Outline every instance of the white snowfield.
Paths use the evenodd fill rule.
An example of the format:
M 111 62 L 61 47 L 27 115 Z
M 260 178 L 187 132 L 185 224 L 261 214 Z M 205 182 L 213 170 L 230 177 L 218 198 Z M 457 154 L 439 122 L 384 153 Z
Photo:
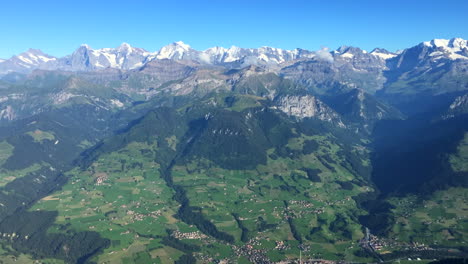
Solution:
M 428 55 L 435 59 L 448 58 L 452 60 L 461 59 L 468 59 L 468 41 L 460 38 L 454 38 L 449 40 L 445 39 L 434 39 L 430 41 L 424 42 L 423 41 L 422 45 L 437 50 Z

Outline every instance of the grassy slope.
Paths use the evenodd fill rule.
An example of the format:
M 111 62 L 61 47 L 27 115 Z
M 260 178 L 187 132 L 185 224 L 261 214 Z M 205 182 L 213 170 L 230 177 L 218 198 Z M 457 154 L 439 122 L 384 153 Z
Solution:
M 443 190 L 437 191 L 426 197 L 422 198 L 412 195 L 390 199 L 390 203 L 395 206 L 393 212 L 397 220 L 391 231 L 391 236 L 396 236 L 402 241 L 423 243 L 428 245 L 432 245 L 448 247 L 458 247 L 464 245 L 468 239 L 468 189 L 461 187 L 453 187 Z M 466 133 L 464 139 L 460 142 L 456 153 L 450 155 L 449 160 L 453 170 L 456 172 L 467 172 L 468 152 L 468 133 Z
M 293 136 L 284 146 L 268 149 L 266 163 L 257 165 L 251 169 L 227 169 L 205 158 L 188 155 L 174 166 L 172 171 L 173 183 L 183 187 L 192 206 L 201 207 L 203 216 L 214 224 L 218 230 L 234 236 L 237 247 L 244 248 L 248 244 L 258 248 L 273 261 L 297 257 L 299 253 L 298 245 L 303 242 L 303 257 L 319 257 L 333 259 L 357 259 L 352 253 L 357 247 L 355 242 L 363 236 L 362 228 L 357 222 L 357 216 L 365 212 L 358 210 L 352 197 L 372 190 L 359 182 L 354 174 L 344 167 L 345 159 L 331 135 L 308 135 L 293 131 Z M 62 232 L 67 229 L 96 231 L 112 241 L 110 248 L 96 258 L 99 262 L 120 263 L 143 263 L 150 258 L 156 262 L 169 263 L 184 254 L 175 247 L 166 246 L 163 242 L 167 229 L 184 233 L 197 232 L 202 238 L 182 241 L 202 247 L 195 255 L 198 259 L 230 259 L 237 262 L 234 246 L 202 235 L 194 226 L 190 226 L 174 217 L 179 206 L 173 199 L 174 191 L 166 185 L 158 170 L 160 165 L 153 159 L 167 148 L 174 149 L 182 139 L 168 134 L 155 140 L 139 136 L 138 129 L 149 129 L 143 121 L 127 134 L 139 139 L 134 143 L 131 136 L 120 136 L 130 143 L 108 153 L 101 154 L 84 172 L 76 169 L 69 172 L 71 179 L 61 190 L 43 199 L 30 210 L 58 210 L 59 214 L 54 227 L 49 232 Z M 257 105 L 253 100 L 242 98 L 229 106 L 239 112 L 247 105 Z M 275 250 L 276 242 L 284 242 L 284 250 Z M 305 148 L 306 142 L 315 142 L 311 150 Z
M 161 239 L 166 233 L 166 228 L 178 229 L 179 224 L 182 228 L 189 229 L 173 217 L 177 209 L 177 204 L 171 201 L 173 193 L 165 184 L 158 172 L 159 165 L 153 161 L 154 151 L 158 148 L 154 145 L 149 145 L 142 143 L 132 143 L 121 150 L 104 155 L 97 160 L 85 171 L 74 170 L 70 172 L 70 182 L 59 192 L 44 198 L 30 210 L 59 210 L 55 228 L 52 232 L 59 232 L 63 226 L 78 230 L 90 230 L 99 232 L 103 237 L 111 240 L 113 244 L 98 259 L 100 263 L 127 263 L 125 259 L 134 260 L 153 255 L 170 256 L 174 258 L 182 253 L 176 250 L 165 247 L 161 243 Z M 102 184 L 96 183 L 102 179 Z
M 183 136 L 186 124 L 176 118 L 167 122 L 167 112 L 154 113 L 125 133 L 116 137 L 124 144 L 107 141 L 110 147 L 99 153 L 84 171 L 76 168 L 68 173 L 70 180 L 62 189 L 42 199 L 31 210 L 58 211 L 59 215 L 49 233 L 62 233 L 68 230 L 97 232 L 112 242 L 110 247 L 93 259 L 101 263 L 146 263 L 150 260 L 157 263 L 171 263 L 188 252 L 164 241 L 168 236 L 167 229 L 183 233 L 196 232 L 197 239 L 181 239 L 184 243 L 200 247 L 194 255 L 198 260 L 226 259 L 245 261 L 252 257 L 245 249 L 249 244 L 273 261 L 298 258 L 299 252 L 298 245 L 302 243 L 303 257 L 368 261 L 352 254 L 358 249 L 357 241 L 363 237 L 362 227 L 356 219 L 366 211 L 359 209 L 353 197 L 373 191 L 356 173 L 356 164 L 367 165 L 370 161 L 359 156 L 352 165 L 343 151 L 345 147 L 356 153 L 363 150 L 362 146 L 338 143 L 342 140 L 319 130 L 289 127 L 290 133 L 282 133 L 283 127 L 273 125 L 286 123 L 273 115 L 255 116 L 268 102 L 256 96 L 220 94 L 214 97 L 206 99 L 202 105 L 214 105 L 225 109 L 221 111 L 191 105 L 178 109 L 179 113 L 184 113 L 207 120 L 207 132 L 200 128 L 200 141 L 224 159 L 217 159 L 197 149 L 177 161 L 172 170 L 172 181 L 184 189 L 192 207 L 200 207 L 202 215 L 213 223 L 218 230 L 233 236 L 235 241 L 232 245 L 203 235 L 195 226 L 186 224 L 176 217 L 180 205 L 173 198 L 175 193 L 162 178 L 159 168 L 175 153 L 184 151 L 184 144 L 192 138 Z M 459 246 L 466 238 L 466 189 L 454 188 L 437 192 L 425 200 L 418 200 L 411 196 L 389 200 L 396 207 L 392 212 L 398 217 L 391 234 L 403 241 L 429 243 L 435 239 L 442 246 Z M 225 159 L 235 159 L 238 151 L 252 143 L 264 148 L 265 160 L 247 168 L 235 162 L 226 167 Z M 221 127 L 226 135 L 226 130 L 245 132 L 253 128 L 256 137 L 234 141 L 242 148 L 232 148 L 230 153 L 212 149 L 213 144 L 223 143 L 232 146 L 221 137 L 210 136 L 211 129 L 216 129 L 220 135 Z M 26 135 L 35 145 L 53 144 L 54 135 L 44 130 L 29 130 Z M 450 157 L 454 171 L 466 171 L 466 136 L 457 154 Z M 14 150 L 5 140 L 0 146 L 0 162 L 9 160 Z M 242 121 L 252 108 L 253 118 L 270 121 L 264 123 Z M 222 116 L 213 121 L 207 113 Z M 1 177 L 3 184 L 8 183 L 8 177 Z M 22 175 L 20 171 L 13 171 L 17 178 Z M 79 142 L 89 147 L 89 142 L 84 140 Z M 280 249 L 275 248 L 280 242 L 285 246 Z M 281 139 L 285 134 L 289 139 L 285 142 Z M 152 137 L 155 130 L 161 135 Z

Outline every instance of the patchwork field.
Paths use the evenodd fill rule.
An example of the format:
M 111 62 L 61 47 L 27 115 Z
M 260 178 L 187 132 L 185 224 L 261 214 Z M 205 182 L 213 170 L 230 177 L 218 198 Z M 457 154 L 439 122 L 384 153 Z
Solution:
M 158 164 L 153 157 L 158 150 L 158 143 L 131 143 L 118 151 L 103 155 L 83 171 L 77 168 L 68 173 L 70 180 L 61 190 L 43 198 L 30 210 L 59 210 L 55 225 L 48 231 L 59 233 L 68 230 L 82 231 L 86 230 L 95 231 L 111 241 L 111 246 L 95 259 L 99 263 L 170 263 L 196 248 L 194 256 L 202 262 L 209 263 L 214 260 L 251 261 L 258 257 L 275 261 L 298 258 L 300 251 L 304 258 L 348 259 L 362 260 L 352 253 L 358 249 L 357 241 L 364 236 L 362 227 L 357 223 L 357 216 L 366 212 L 357 210 L 353 196 L 371 191 L 370 187 L 362 187 L 348 169 L 338 164 L 345 162 L 338 152 L 340 148 L 325 137 L 301 135 L 290 140 L 285 149 L 291 153 L 277 153 L 274 148 L 268 151 L 268 161 L 254 170 L 225 170 L 205 159 L 194 160 L 184 164 L 176 164 L 172 170 L 172 182 L 184 189 L 191 206 L 200 209 L 203 216 L 215 225 L 217 230 L 233 236 L 234 244 L 211 238 L 204 234 L 194 226 L 185 224 L 177 216 L 179 205 L 173 198 L 174 192 L 161 177 Z M 301 153 L 313 140 L 315 153 Z M 170 136 L 167 140 L 169 147 L 178 139 Z

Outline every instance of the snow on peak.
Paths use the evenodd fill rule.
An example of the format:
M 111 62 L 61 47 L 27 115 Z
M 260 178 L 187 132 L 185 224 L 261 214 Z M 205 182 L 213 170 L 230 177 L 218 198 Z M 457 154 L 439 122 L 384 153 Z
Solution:
M 231 52 L 237 52 L 241 50 L 241 48 L 237 46 L 233 45 L 229 48 L 230 53 Z
M 38 49 L 28 49 L 28 50 L 15 56 L 14 56 L 7 60 L 0 60 L 2 67 L 0 67 L 0 74 L 11 72 L 19 72 L 26 73 L 31 71 L 48 62 L 52 62 L 58 59 L 51 56 L 44 53 Z
M 432 46 L 439 47 L 447 47 L 449 42 L 449 40 L 443 39 L 432 39 L 434 40 L 430 40 L 432 41 L 430 42 Z
M 131 45 L 125 42 L 124 42 L 118 47 L 118 49 L 129 50 L 127 49 L 132 49 Z
M 447 39 L 434 39 L 430 41 L 423 42 L 422 44 L 425 46 L 436 48 L 453 48 L 457 49 L 466 48 L 468 45 L 468 41 L 461 38 L 453 38 L 449 40 Z
M 223 47 L 215 46 L 216 47 L 212 47 L 207 49 L 203 51 L 204 53 L 217 54 L 222 54 L 228 51 L 229 50 Z
M 82 44 L 81 43 L 80 48 L 84 48 L 89 50 L 93 49 L 87 44 Z
M 371 54 L 380 58 L 384 60 L 390 59 L 395 57 L 398 55 L 396 54 L 388 53 L 384 53 L 375 52 L 371 53 Z
M 468 59 L 468 41 L 460 38 L 453 38 L 449 40 L 445 39 L 434 39 L 430 41 L 423 42 L 422 45 L 436 50 L 430 53 L 429 56 L 433 58 L 434 60 L 442 58 L 448 58 L 452 60 L 461 59 Z
M 455 48 L 458 49 L 468 48 L 468 40 L 465 40 L 461 38 L 452 38 L 449 42 L 449 47 Z
M 50 69 L 57 69 L 73 71 L 85 71 L 108 68 L 123 69 L 133 69 L 142 66 L 147 57 L 151 53 L 149 53 L 143 49 L 135 48 L 131 47 L 129 44 L 124 42 L 116 48 L 109 48 L 93 49 L 86 44 L 83 44 L 70 55 L 60 59 L 57 63 L 40 66 L 41 68 Z
M 191 49 L 190 45 L 186 44 L 185 43 L 181 41 L 178 41 L 173 44 L 176 44 L 178 46 L 182 47 L 183 49 L 187 50 Z
M 133 52 L 134 50 L 132 46 L 125 42 L 124 42 L 118 47 L 117 47 L 116 51 L 119 52 L 126 53 L 128 54 Z
M 397 56 L 397 54 L 395 53 L 393 53 L 381 48 L 375 48 L 374 50 L 369 53 L 380 58 L 384 60 L 390 59 Z
M 345 52 L 345 53 L 340 54 L 340 56 L 346 58 L 350 58 L 350 59 L 354 57 L 354 54 L 353 54 L 349 52 Z
M 30 48 L 24 53 L 39 55 L 45 55 L 40 49 L 36 49 Z
M 215 46 L 202 51 L 193 50 L 190 46 L 181 41 L 177 41 L 163 47 L 159 51 L 152 53 L 140 48 L 135 48 L 125 42 L 115 48 L 92 49 L 89 45 L 83 44 L 70 55 L 59 59 L 48 55 L 39 50 L 32 49 L 6 60 L 0 59 L 0 73 L 10 71 L 29 72 L 37 68 L 55 70 L 85 71 L 108 68 L 125 69 L 123 70 L 134 69 L 142 66 L 148 61 L 161 59 L 182 60 L 190 60 L 205 64 L 223 65 L 231 64 L 235 67 L 242 67 L 252 65 L 276 65 L 303 58 L 323 58 L 330 62 L 336 56 L 348 61 L 359 59 L 367 52 L 359 48 L 348 46 L 343 46 L 330 53 L 328 49 L 314 52 L 301 49 L 288 50 L 266 46 L 258 48 L 242 48 L 235 46 L 228 48 Z M 455 60 L 460 59 L 468 59 L 468 41 L 460 38 L 449 39 L 435 39 L 421 43 L 418 47 L 424 47 L 425 56 L 434 61 L 442 58 Z M 370 54 L 382 60 L 386 60 L 398 56 L 401 52 L 390 52 L 384 49 L 374 49 Z
M 340 56 L 342 58 L 348 59 L 352 59 L 356 57 L 357 55 L 358 57 L 362 54 L 367 54 L 368 52 L 359 48 L 351 46 L 341 46 L 336 50 L 332 52 L 332 54 Z
M 341 46 L 337 49 L 333 52 L 335 53 L 345 53 L 348 49 L 349 47 L 345 45 L 343 45 Z
M 39 65 L 39 64 L 54 60 L 56 60 L 57 59 L 44 53 L 41 50 L 37 49 L 28 49 L 27 51 L 13 57 L 12 60 L 14 60 L 21 64 L 22 64 L 27 67 L 34 67 Z
M 131 45 L 125 42 L 124 42 L 118 47 L 127 48 L 131 48 Z
M 180 60 L 185 59 L 195 59 L 193 58 L 197 56 L 196 55 L 195 53 L 200 53 L 197 51 L 193 50 L 190 46 L 186 44 L 181 41 L 178 41 L 163 47 L 157 52 L 156 57 L 158 59 L 176 59 Z

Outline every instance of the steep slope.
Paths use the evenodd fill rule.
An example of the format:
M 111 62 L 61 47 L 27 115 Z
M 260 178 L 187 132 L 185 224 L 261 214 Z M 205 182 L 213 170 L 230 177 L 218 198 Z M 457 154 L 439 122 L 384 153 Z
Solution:
M 395 104 L 402 105 L 411 105 L 414 101 L 425 100 L 429 97 L 435 95 L 440 95 L 468 90 L 468 82 L 466 73 L 468 66 L 468 47 L 465 40 L 455 38 L 450 40 L 440 40 L 436 39 L 429 42 L 424 42 L 414 47 L 405 50 L 397 56 L 388 60 L 387 63 L 390 70 L 385 73 L 387 80 L 385 89 L 381 90 L 379 96 Z
M 368 133 L 371 133 L 373 128 L 376 123 L 382 120 L 396 120 L 405 118 L 397 109 L 382 102 L 373 96 L 360 89 L 354 89 L 347 92 L 337 94 L 323 97 L 323 99 L 331 108 L 336 110 L 345 120 L 353 126 Z
M 329 107 L 317 98 L 309 94 L 291 94 L 289 95 L 285 95 L 279 96 L 275 99 L 276 103 L 278 109 L 286 113 L 287 115 L 296 117 L 301 119 L 314 117 L 320 120 L 329 122 L 334 124 L 339 127 L 343 128 L 346 127 L 343 123 L 340 117 L 333 109 Z
M 307 87 L 315 93 L 320 94 L 332 94 L 338 91 L 358 88 L 370 93 L 374 93 L 378 90 L 382 89 L 385 82 L 383 72 L 386 68 L 385 61 L 358 48 L 350 47 L 341 47 L 341 48 L 327 55 L 320 56 L 310 59 L 300 60 L 291 65 L 282 68 L 280 72 L 283 76 L 303 85 Z
M 462 95 L 455 98 L 455 99 L 450 105 L 447 110 L 443 115 L 442 118 L 445 119 L 453 118 L 462 115 L 468 114 L 468 93 L 463 95 Z
M 376 48 L 369 53 L 380 58 L 383 60 L 387 60 L 397 56 L 399 54 L 395 53 L 394 53 L 382 48 Z
M 53 70 L 78 71 L 89 71 L 107 68 L 113 68 L 127 70 L 137 68 L 143 66 L 146 59 L 150 54 L 150 53 L 143 49 L 139 48 L 135 48 L 126 43 L 122 43 L 119 47 L 113 48 L 93 49 L 86 44 L 82 45 L 70 55 L 41 65 L 38 68 Z
M 384 193 L 399 192 L 422 192 L 426 187 L 428 191 L 441 187 L 454 185 L 459 186 L 465 186 L 463 178 L 458 178 L 447 167 L 446 155 L 454 152 L 458 143 L 468 129 L 465 121 L 467 116 L 460 116 L 455 118 L 433 122 L 429 120 L 411 120 L 381 122 L 374 133 L 375 150 L 374 169 L 374 180 Z
M 104 113 L 98 111 L 93 107 L 63 107 L 57 111 L 44 112 L 26 119 L 10 123 L 8 127 L 2 127 L 0 141 L 0 201 L 1 205 L 0 212 L 1 232 L 3 237 L 9 237 L 8 243 L 5 239 L 0 241 L 1 247 L 7 247 L 14 251 L 31 254 L 33 259 L 40 259 L 46 257 L 60 258 L 70 263 L 78 263 L 86 261 L 90 256 L 108 245 L 109 241 L 101 238 L 99 234 L 91 231 L 77 232 L 71 232 L 67 234 L 51 234 L 47 232 L 57 215 L 54 211 L 30 212 L 26 210 L 35 202 L 60 188 L 67 182 L 67 177 L 62 173 L 71 167 L 71 163 L 83 151 L 106 134 L 106 127 L 100 119 L 110 117 Z
M 51 110 L 72 105 L 94 106 L 97 110 L 110 111 L 121 108 L 123 104 L 120 100 L 125 102 L 130 100 L 128 97 L 93 80 L 87 80 L 84 76 L 61 72 L 35 71 L 23 80 L 12 83 L 6 83 L 4 88 L 0 92 L 0 121 L 10 121 L 20 119 Z
M 162 108 L 154 110 L 123 133 L 105 141 L 83 156 L 82 170 L 74 169 L 69 174 L 72 180 L 64 188 L 65 192 L 57 192 L 52 196 L 72 204 L 82 200 L 90 206 L 104 209 L 87 213 L 77 210 L 68 212 L 61 201 L 57 207 L 62 218 L 56 222 L 57 228 L 68 223 L 71 230 L 85 230 L 91 226 L 110 240 L 129 229 L 128 239 L 113 245 L 95 260 L 110 261 L 113 257 L 105 252 L 112 252 L 120 257 L 135 261 L 142 257 L 150 259 L 152 250 L 159 247 L 158 252 L 173 252 L 174 257 L 205 259 L 246 259 L 281 260 L 300 254 L 295 246 L 299 243 L 310 250 L 307 254 L 340 259 L 341 245 L 325 251 L 312 248 L 311 240 L 328 246 L 338 239 L 344 239 L 348 245 L 363 235 L 356 216 L 364 213 L 356 209 L 353 197 L 370 190 L 355 170 L 355 161 L 362 162 L 366 154 L 360 150 L 358 138 L 343 145 L 336 128 L 320 121 L 306 118 L 298 122 L 289 118 L 280 111 L 267 108 L 265 99 L 248 95 L 206 97 L 203 102 L 221 102 L 215 105 L 195 101 L 180 109 Z M 103 198 L 89 200 L 76 192 L 76 186 L 86 186 L 87 191 Z M 275 254 L 275 245 L 266 239 L 273 236 L 285 247 Z M 53 204 L 43 199 L 34 209 L 49 210 Z M 136 244 L 145 245 L 139 252 L 125 252 L 125 248 Z M 130 185 L 135 195 L 131 203 L 124 194 Z M 249 248 L 252 243 L 262 245 L 263 250 L 256 254 Z M 119 210 L 105 209 L 101 203 L 119 204 Z M 83 226 L 83 216 L 95 218 Z M 341 190 L 330 197 L 331 190 Z M 213 250 L 222 254 L 218 256 L 212 255 Z M 116 190 L 121 194 L 122 198 L 116 198 Z M 346 256 L 353 259 L 352 251 Z M 122 220 L 117 215 L 126 215 Z M 208 240 L 212 246 L 205 246 Z M 309 223 L 314 223 L 312 230 Z
M 417 134 L 419 138 L 415 139 L 413 135 L 395 133 L 391 147 L 379 148 L 373 160 L 374 167 L 373 178 L 384 195 L 382 199 L 369 203 L 370 212 L 369 216 L 363 218 L 363 222 L 371 229 L 373 233 L 395 238 L 402 242 L 417 244 L 419 248 L 411 249 L 407 248 L 384 256 L 391 259 L 418 255 L 425 258 L 466 257 L 467 253 L 463 243 L 466 239 L 466 213 L 467 167 L 466 142 L 468 129 L 461 121 L 466 121 L 466 117 L 458 120 L 442 121 L 431 126 L 425 126 L 422 130 L 408 129 Z M 384 245 L 379 252 L 388 252 L 389 247 Z M 432 129 L 429 134 L 425 129 Z
M 102 263 L 201 262 L 264 263 L 321 259 L 358 262 L 393 261 L 403 258 L 441 259 L 447 257 L 466 257 L 466 145 L 466 40 L 433 40 L 397 53 L 376 49 L 369 53 L 358 48 L 344 46 L 335 51 L 284 50 L 265 47 L 257 49 L 219 48 L 197 51 L 182 42 L 173 43 L 153 54 L 124 44 L 118 48 L 94 50 L 84 45 L 69 57 L 30 65 L 26 73 L 10 72 L 0 79 L 0 233 L 1 259 L 7 254 L 27 254 L 30 259 L 52 258 L 69 263 L 97 262 Z M 35 69 L 41 65 L 50 65 L 53 70 Z

